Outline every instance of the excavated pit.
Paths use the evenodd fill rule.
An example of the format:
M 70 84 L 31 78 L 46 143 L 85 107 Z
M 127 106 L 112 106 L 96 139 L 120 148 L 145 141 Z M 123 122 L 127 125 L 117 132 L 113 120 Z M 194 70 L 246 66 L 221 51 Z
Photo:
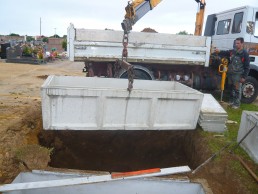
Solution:
M 39 141 L 42 146 L 54 148 L 49 166 L 57 168 L 62 168 L 88 170 L 116 172 L 129 171 L 159 167 L 162 168 L 187 165 L 192 169 L 198 166 L 207 156 L 205 145 L 201 140 L 198 131 L 194 130 L 195 131 L 42 131 L 39 135 Z

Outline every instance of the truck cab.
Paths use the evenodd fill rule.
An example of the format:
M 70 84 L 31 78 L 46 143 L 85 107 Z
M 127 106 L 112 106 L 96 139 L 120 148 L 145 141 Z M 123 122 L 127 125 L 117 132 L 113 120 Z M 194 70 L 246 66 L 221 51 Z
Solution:
M 234 46 L 234 40 L 239 37 L 243 37 L 245 41 L 245 49 L 249 52 L 250 60 L 250 71 L 249 76 L 246 81 L 243 85 L 243 96 L 242 101 L 246 103 L 250 103 L 256 99 L 258 92 L 258 7 L 243 6 L 245 7 L 241 7 L 225 11 L 215 14 L 209 15 L 207 19 L 205 31 L 203 36 L 211 36 L 212 42 L 212 47 L 218 48 L 220 50 L 231 50 Z

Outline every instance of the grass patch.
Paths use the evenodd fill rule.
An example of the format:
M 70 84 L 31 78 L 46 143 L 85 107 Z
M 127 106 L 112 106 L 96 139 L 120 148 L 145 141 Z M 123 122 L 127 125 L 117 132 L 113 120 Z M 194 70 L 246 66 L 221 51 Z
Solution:
M 245 176 L 249 176 L 248 172 L 242 167 L 241 163 L 237 160 L 232 160 L 231 159 L 230 164 L 231 169 L 232 169 L 237 172 L 238 172 L 238 175 L 242 178 L 247 177 Z
M 248 163 L 249 167 L 253 170 L 254 173 L 258 174 L 258 165 L 254 163 L 247 153 L 239 146 L 235 149 L 236 144 L 237 146 L 237 141 L 238 131 L 240 126 L 242 113 L 244 111 L 258 111 L 258 106 L 254 104 L 241 104 L 240 109 L 233 109 L 229 107 L 225 108 L 225 110 L 228 114 L 228 120 L 236 121 L 238 124 L 227 124 L 227 129 L 222 135 L 222 137 L 217 137 L 212 133 L 206 132 L 202 132 L 202 135 L 208 138 L 208 145 L 210 150 L 214 153 L 218 152 L 219 150 L 229 142 L 233 142 L 231 144 L 219 157 L 220 158 L 224 155 L 230 158 L 230 160 L 228 163 L 230 169 L 237 175 L 248 190 L 252 193 L 258 193 L 258 189 L 257 184 L 249 174 L 247 171 L 235 157 L 228 152 L 233 149 L 235 154 L 239 156 Z M 215 94 L 214 96 L 218 101 L 219 97 Z

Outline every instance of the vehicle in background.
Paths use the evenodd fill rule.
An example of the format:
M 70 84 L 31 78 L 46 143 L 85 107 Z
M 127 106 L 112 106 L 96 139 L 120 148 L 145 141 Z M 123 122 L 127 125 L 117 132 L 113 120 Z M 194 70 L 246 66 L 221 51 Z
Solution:
M 245 41 L 245 47 L 249 53 L 250 57 L 250 72 L 248 77 L 243 85 L 243 92 L 242 101 L 245 103 L 249 103 L 253 102 L 256 98 L 258 93 L 258 7 L 243 6 L 238 8 L 233 9 L 215 14 L 209 15 L 207 18 L 204 36 L 211 36 L 212 40 L 212 47 L 218 48 L 220 50 L 230 50 L 234 47 L 234 43 L 235 39 L 239 37 L 243 37 Z
M 243 85 L 243 90 L 242 101 L 245 103 L 251 103 L 256 99 L 258 92 L 258 30 L 258 8 L 248 6 L 244 6 L 208 16 L 205 28 L 204 36 L 177 35 L 158 33 L 134 32 L 130 32 L 127 48 L 128 56 L 123 59 L 134 65 L 135 79 L 163 80 L 174 80 L 185 84 L 199 90 L 214 90 L 219 88 L 221 79 L 221 75 L 218 71 L 218 67 L 221 63 L 221 57 L 214 54 L 210 55 L 210 50 L 217 48 L 221 50 L 233 49 L 234 41 L 237 37 L 243 37 L 245 40 L 245 45 L 250 54 L 251 64 L 251 69 L 248 77 Z M 68 56 L 71 61 L 81 61 L 85 62 L 85 66 L 84 71 L 87 72 L 86 76 L 116 77 L 120 78 L 124 78 L 128 77 L 127 71 L 117 65 L 117 59 L 122 57 L 122 50 L 126 48 L 120 43 L 122 39 L 124 44 L 127 44 L 126 40 L 122 31 L 75 29 L 72 24 L 68 29 L 68 35 L 67 39 L 68 47 Z

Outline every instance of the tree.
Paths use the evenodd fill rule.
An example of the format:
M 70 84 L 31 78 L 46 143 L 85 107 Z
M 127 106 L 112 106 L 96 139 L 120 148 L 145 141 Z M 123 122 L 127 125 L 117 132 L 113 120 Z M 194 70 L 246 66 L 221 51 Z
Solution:
M 43 37 L 42 41 L 46 43 L 48 43 L 48 38 L 47 37 Z
M 19 34 L 11 33 L 10 32 L 9 36 L 21 36 Z
M 67 37 L 67 35 L 62 35 L 64 36 L 62 37 L 66 39 Z
M 66 39 L 62 41 L 62 47 L 66 52 L 67 50 L 67 43 Z
M 184 30 L 185 31 L 181 31 L 178 33 L 175 34 L 179 35 L 193 35 L 189 33 Z
M 50 38 L 60 38 L 60 36 L 56 34 L 52 35 L 54 36 L 50 36 Z
M 30 42 L 35 40 L 36 39 L 31 36 L 27 36 L 27 42 Z
M 150 28 L 145 28 L 140 32 L 147 32 L 156 33 L 158 32 L 154 29 Z

